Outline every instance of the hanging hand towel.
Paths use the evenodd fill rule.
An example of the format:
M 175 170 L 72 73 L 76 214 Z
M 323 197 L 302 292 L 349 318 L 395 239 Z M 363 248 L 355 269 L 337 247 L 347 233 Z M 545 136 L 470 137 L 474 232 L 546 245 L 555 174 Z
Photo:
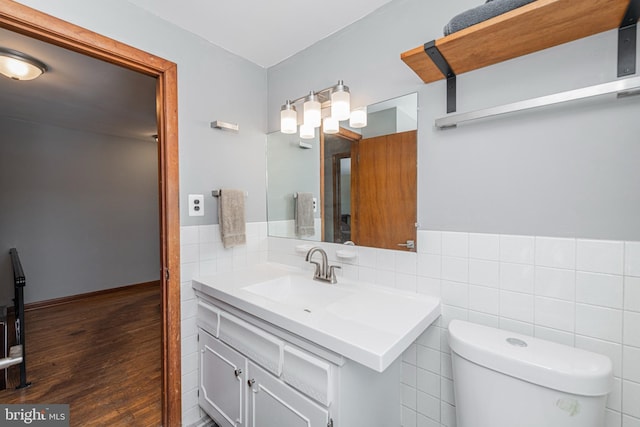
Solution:
M 313 193 L 305 193 L 299 192 L 295 204 L 295 231 L 297 236 L 312 236 L 315 234 L 313 204 Z
M 229 248 L 246 243 L 245 222 L 245 196 L 244 191 L 232 189 L 221 189 L 219 196 L 219 212 L 221 236 L 224 248 Z

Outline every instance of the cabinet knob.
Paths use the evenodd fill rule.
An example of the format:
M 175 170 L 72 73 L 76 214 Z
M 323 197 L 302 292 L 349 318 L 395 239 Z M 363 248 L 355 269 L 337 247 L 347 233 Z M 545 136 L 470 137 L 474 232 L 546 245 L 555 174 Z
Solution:
M 248 386 L 251 387 L 255 384 L 255 379 L 249 379 L 247 382 Z
M 234 374 L 237 378 L 238 377 L 242 374 L 242 369 L 236 369 L 234 370 Z

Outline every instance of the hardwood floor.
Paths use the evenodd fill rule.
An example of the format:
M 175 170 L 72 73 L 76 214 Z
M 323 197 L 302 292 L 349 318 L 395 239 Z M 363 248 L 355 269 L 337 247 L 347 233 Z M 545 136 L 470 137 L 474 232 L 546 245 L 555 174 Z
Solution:
M 159 284 L 123 288 L 115 292 L 97 295 L 60 305 L 25 312 L 27 347 L 27 381 L 33 383 L 30 387 L 18 390 L 14 388 L 19 382 L 19 367 L 10 368 L 7 389 L 0 391 L 0 403 L 70 404 L 70 426 L 128 426 L 155 427 L 161 425 L 161 297 Z

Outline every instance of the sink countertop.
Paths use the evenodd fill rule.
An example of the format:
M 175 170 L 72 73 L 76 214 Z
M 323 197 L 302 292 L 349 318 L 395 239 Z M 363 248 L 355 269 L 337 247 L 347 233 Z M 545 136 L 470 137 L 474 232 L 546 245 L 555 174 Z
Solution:
M 381 372 L 391 365 L 440 314 L 440 298 L 341 278 L 336 285 L 312 280 L 312 272 L 278 264 L 266 263 L 236 272 L 227 272 L 193 279 L 193 288 L 205 294 L 374 370 Z M 277 291 L 287 285 L 289 291 L 286 297 Z

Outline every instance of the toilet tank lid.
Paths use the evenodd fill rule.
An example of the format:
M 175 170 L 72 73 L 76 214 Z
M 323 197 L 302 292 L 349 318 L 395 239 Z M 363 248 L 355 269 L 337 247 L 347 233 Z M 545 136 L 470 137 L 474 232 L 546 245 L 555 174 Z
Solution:
M 587 396 L 600 396 L 610 392 L 613 381 L 611 360 L 605 356 L 584 350 L 498 329 L 459 320 L 452 320 L 449 325 L 449 342 L 452 352 L 476 364 L 532 383 L 568 393 Z

